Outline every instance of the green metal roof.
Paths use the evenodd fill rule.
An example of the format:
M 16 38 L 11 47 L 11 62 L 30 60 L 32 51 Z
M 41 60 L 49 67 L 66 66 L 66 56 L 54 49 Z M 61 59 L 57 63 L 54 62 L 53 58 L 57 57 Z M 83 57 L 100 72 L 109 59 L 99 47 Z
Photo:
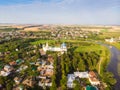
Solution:
M 86 90 L 98 90 L 93 86 L 88 86 L 90 85 L 86 86 Z

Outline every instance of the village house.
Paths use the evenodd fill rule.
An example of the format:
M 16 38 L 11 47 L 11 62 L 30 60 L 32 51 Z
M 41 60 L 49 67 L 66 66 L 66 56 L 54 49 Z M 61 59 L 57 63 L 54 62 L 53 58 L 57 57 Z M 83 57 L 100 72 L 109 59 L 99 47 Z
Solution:
M 54 69 L 46 69 L 44 75 L 47 76 L 52 76 L 54 71 L 52 70 Z
M 29 77 L 27 78 L 24 80 L 23 80 L 22 84 L 27 85 L 31 87 L 33 87 L 36 82 L 35 81 L 33 77 Z
M 53 63 L 54 59 L 53 60 L 53 56 L 49 55 L 48 56 L 48 61 L 52 63 Z
M 41 56 L 45 56 L 46 54 L 46 52 L 42 49 L 40 49 L 40 52 Z
M 97 78 L 97 74 L 96 76 L 95 72 L 91 71 L 89 73 L 89 80 L 92 85 L 99 85 L 100 83 L 100 82 Z
M 11 72 L 13 69 L 13 67 L 9 65 L 5 65 L 4 68 L 5 71 L 7 72 Z
M 16 65 L 16 62 L 14 61 L 12 61 L 8 63 L 12 66 Z
M 22 65 L 15 71 L 18 72 L 19 72 L 28 68 L 28 66 L 26 65 Z
M 42 87 L 47 86 L 52 86 L 52 84 L 51 79 L 41 79 L 43 80 L 39 81 L 38 85 Z
M 10 75 L 11 71 L 15 70 L 14 69 L 13 67 L 9 65 L 5 65 L 3 69 L 3 70 L 0 71 L 0 76 L 6 76 Z
M 20 82 L 24 79 L 20 77 L 15 77 L 14 80 L 16 84 L 20 84 Z
M 10 73 L 11 72 L 1 71 L 0 72 L 0 76 L 8 76 Z

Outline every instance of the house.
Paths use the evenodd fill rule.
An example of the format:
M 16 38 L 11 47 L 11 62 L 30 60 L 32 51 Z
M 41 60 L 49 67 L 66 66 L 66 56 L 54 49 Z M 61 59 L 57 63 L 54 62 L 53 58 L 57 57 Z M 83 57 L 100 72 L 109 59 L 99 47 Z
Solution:
M 40 49 L 40 52 L 41 56 L 45 56 L 46 54 L 46 52 L 42 49 Z
M 96 78 L 93 78 L 89 77 L 89 80 L 92 85 L 100 85 L 100 81 Z
M 89 73 L 89 80 L 92 85 L 99 85 L 100 83 L 100 82 L 97 78 L 97 76 L 95 72 L 91 71 Z
M 10 73 L 11 72 L 1 71 L 0 72 L 0 76 L 8 76 Z
M 39 84 L 37 85 L 42 87 L 46 85 L 42 82 L 40 81 L 39 81 L 38 83 Z
M 28 66 L 26 65 L 22 65 L 15 71 L 18 72 L 19 72 L 28 68 Z
M 52 84 L 51 79 L 45 79 L 44 83 L 45 81 L 45 86 L 52 86 Z
M 35 78 L 30 77 L 26 79 L 22 82 L 22 84 L 27 85 L 31 87 L 36 83 L 34 79 Z
M 37 69 L 39 71 L 44 70 L 44 67 L 40 66 L 38 66 Z
M 25 87 L 23 85 L 19 85 L 15 87 L 14 86 L 12 90 L 27 90 L 23 88 Z
M 88 72 L 74 72 L 75 77 L 84 78 L 88 78 L 89 77 Z
M 16 63 L 17 62 L 13 61 L 8 63 L 12 66 L 16 65 Z
M 96 72 L 90 71 L 89 73 L 89 77 L 97 77 L 95 73 Z
M 44 76 L 45 72 L 45 70 L 41 70 L 40 73 L 40 75 Z
M 17 77 L 15 77 L 14 80 L 16 84 L 20 84 L 20 82 L 24 79 Z
M 46 61 L 42 60 L 41 64 L 42 66 L 46 65 Z
M 5 65 L 3 70 L 1 71 L 0 72 L 0 76 L 8 76 L 11 72 L 13 69 L 13 67 L 9 65 Z
M 41 79 L 43 80 L 39 81 L 38 85 L 42 87 L 46 86 L 50 86 L 48 87 L 52 86 L 52 84 L 51 79 Z
M 48 56 L 48 60 L 49 62 L 53 62 L 54 61 L 53 56 L 49 55 Z
M 67 79 L 68 79 L 67 84 L 68 89 L 69 88 L 73 88 L 74 87 L 74 83 L 72 82 L 76 79 L 75 78 L 74 74 L 68 74 Z
M 110 42 L 111 43 L 115 42 L 114 38 L 110 38 L 112 39 L 105 39 L 106 42 Z
M 52 76 L 53 74 L 53 70 L 51 69 L 46 69 L 44 75 L 47 76 Z
M 12 71 L 13 69 L 13 67 L 9 65 L 5 65 L 4 68 L 5 71 L 8 72 Z

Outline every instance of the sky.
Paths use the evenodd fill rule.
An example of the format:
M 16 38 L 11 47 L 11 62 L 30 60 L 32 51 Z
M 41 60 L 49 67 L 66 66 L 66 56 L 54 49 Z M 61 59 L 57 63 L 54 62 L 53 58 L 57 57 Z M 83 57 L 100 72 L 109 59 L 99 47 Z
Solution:
M 98 25 L 96 24 L 103 25 L 120 25 L 120 0 L 0 0 L 0 23 L 8 23 L 27 24 L 73 24 L 90 25 Z

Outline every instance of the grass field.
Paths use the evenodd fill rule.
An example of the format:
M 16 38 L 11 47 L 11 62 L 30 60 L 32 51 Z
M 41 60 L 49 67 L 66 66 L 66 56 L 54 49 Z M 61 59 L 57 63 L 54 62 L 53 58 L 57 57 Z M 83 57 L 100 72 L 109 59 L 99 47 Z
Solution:
M 80 46 L 77 48 L 76 48 L 75 52 L 87 52 L 85 51 L 89 52 L 94 51 L 99 52 L 97 51 L 103 50 L 102 46 L 96 44 L 92 44 L 89 46 Z
M 120 32 L 104 32 L 103 34 L 99 35 L 99 38 L 106 39 L 104 38 L 109 38 L 114 37 L 112 38 L 117 37 L 117 39 L 120 35 Z

